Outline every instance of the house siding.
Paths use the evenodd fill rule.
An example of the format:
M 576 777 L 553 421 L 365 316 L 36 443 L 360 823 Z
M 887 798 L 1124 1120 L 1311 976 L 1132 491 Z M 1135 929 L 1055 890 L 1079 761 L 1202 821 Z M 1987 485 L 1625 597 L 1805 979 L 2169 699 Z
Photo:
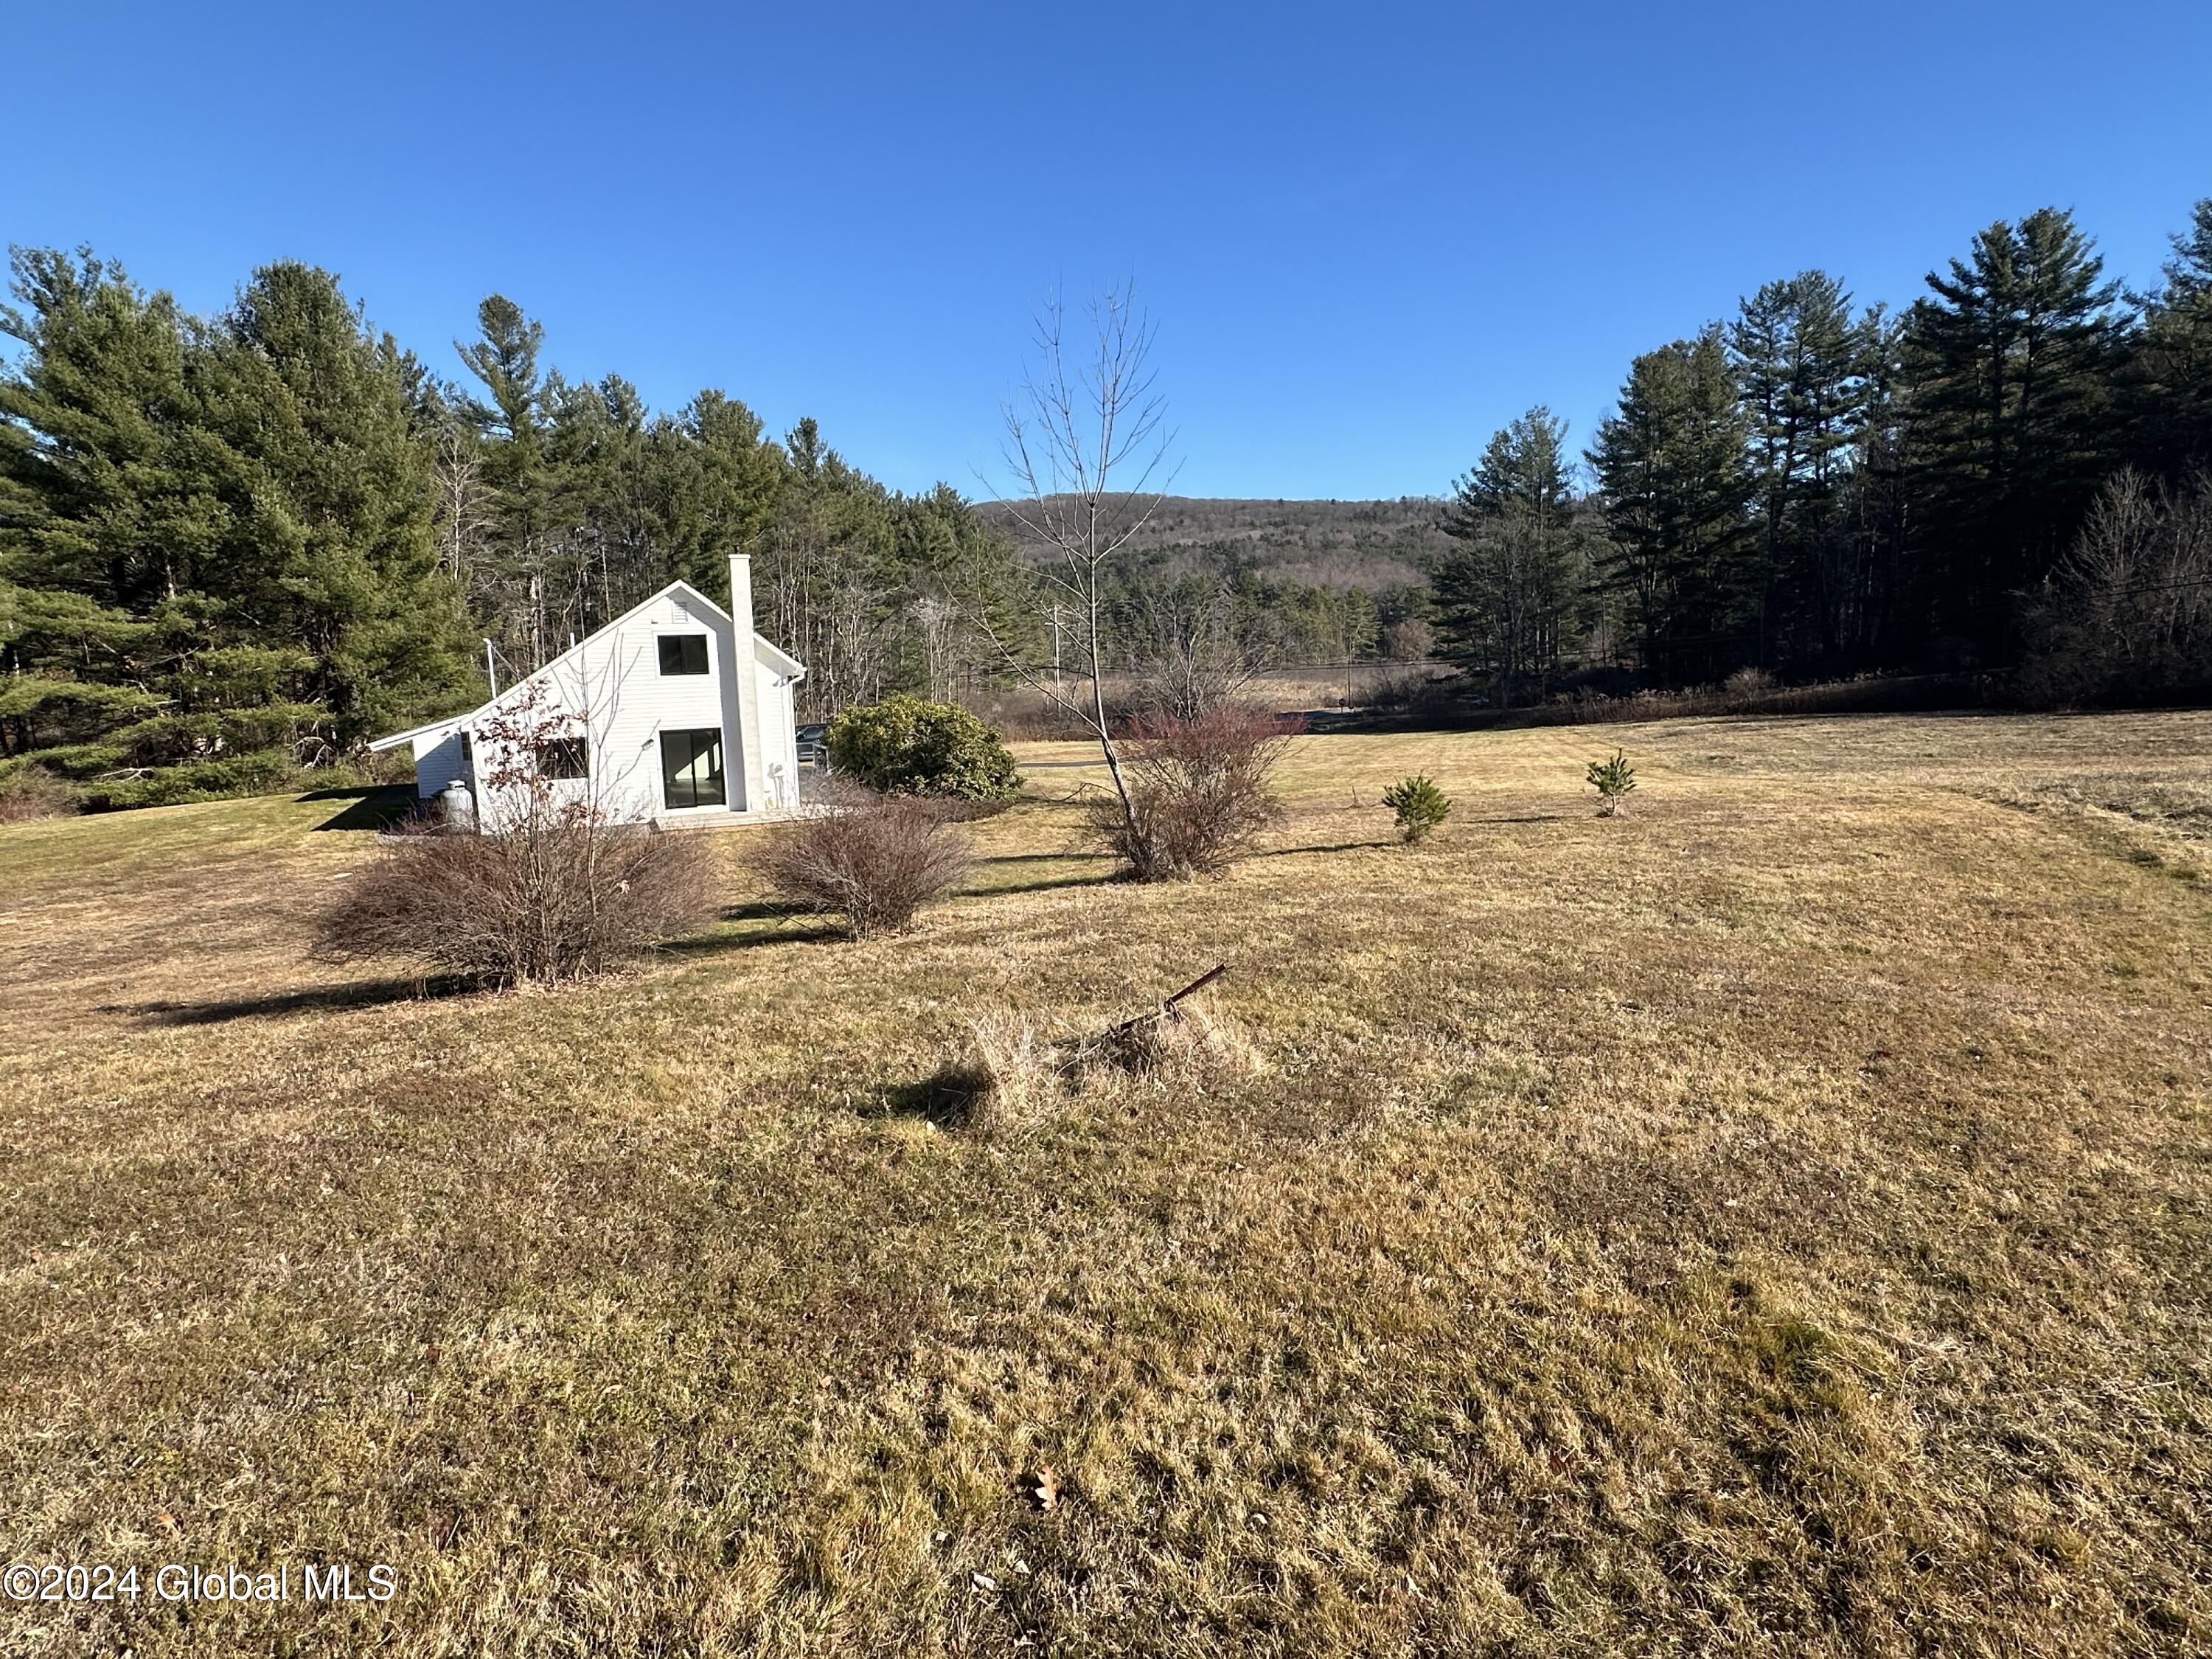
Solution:
M 413 749 L 418 797 L 426 799 L 433 799 L 454 782 L 470 783 L 463 727 L 457 726 L 439 733 L 434 732 L 414 741 Z
M 764 768 L 765 793 L 773 805 L 787 811 L 799 805 L 799 766 L 795 733 L 794 699 L 792 684 L 773 672 L 768 664 L 759 665 L 761 706 L 760 722 L 767 757 Z

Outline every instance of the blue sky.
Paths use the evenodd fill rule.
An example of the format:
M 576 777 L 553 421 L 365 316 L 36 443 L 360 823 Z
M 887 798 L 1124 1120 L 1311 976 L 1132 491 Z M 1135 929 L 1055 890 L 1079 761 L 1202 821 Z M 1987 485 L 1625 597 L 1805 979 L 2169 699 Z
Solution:
M 972 495 L 996 461 L 1000 406 L 1019 373 L 1032 311 L 1056 285 L 1074 298 L 1131 274 L 1158 328 L 1158 360 L 1192 495 L 1352 497 L 1440 493 L 1503 421 L 1545 401 L 1586 441 L 1634 353 L 1692 331 L 1766 278 L 1820 264 L 1866 299 L 1902 302 L 1980 226 L 2050 204 L 2073 208 L 2118 276 L 2148 283 L 2194 198 L 2212 194 L 2212 6 L 2060 4 L 1262 6 L 116 6 L 88 1 L 16 12 L 9 23 L 11 160 L 0 179 L 0 238 L 34 245 L 91 244 L 196 309 L 217 309 L 252 264 L 281 256 L 320 263 L 444 374 L 483 295 L 504 291 L 546 324 L 549 359 L 574 377 L 622 372 L 664 408 L 709 385 L 745 399 L 777 430 L 811 413 L 849 459 L 902 489 L 947 478 Z

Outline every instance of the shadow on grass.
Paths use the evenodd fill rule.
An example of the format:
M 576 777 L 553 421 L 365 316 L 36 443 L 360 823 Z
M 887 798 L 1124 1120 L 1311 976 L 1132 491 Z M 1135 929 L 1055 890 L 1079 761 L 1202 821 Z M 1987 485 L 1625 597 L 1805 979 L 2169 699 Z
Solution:
M 1317 845 L 1310 844 L 1266 849 L 1249 854 L 1255 858 L 1275 858 L 1309 854 L 1319 854 L 1391 848 L 1400 844 L 1395 837 L 1390 837 Z
M 821 913 L 773 899 L 726 906 L 720 914 L 724 923 L 779 923 L 782 926 L 732 934 L 720 933 L 666 942 L 657 948 L 660 955 L 686 959 L 710 957 L 754 948 L 783 945 L 823 945 L 850 942 L 848 934 L 833 913 Z M 1058 890 L 1104 885 L 1121 878 L 1117 869 L 989 887 L 962 887 L 945 895 L 948 899 L 982 899 Z M 978 860 L 979 872 L 998 864 L 1062 859 L 1058 854 Z
M 185 1026 L 221 1024 L 234 1020 L 382 1006 L 416 1000 L 434 1000 L 466 994 L 482 988 L 477 982 L 453 975 L 361 981 L 269 995 L 191 1003 L 167 1000 L 102 1006 L 96 1012 L 134 1014 L 156 1025 Z
M 1114 862 L 1111 854 L 1072 850 L 1018 854 L 996 854 L 978 857 L 975 861 L 977 867 L 986 868 L 1006 865 L 1050 862 Z
M 362 789 L 331 789 L 310 792 L 297 798 L 301 803 L 346 800 L 351 803 L 331 817 L 314 826 L 316 830 L 386 830 L 414 814 L 422 804 L 412 786 L 398 785 Z
M 810 913 L 787 903 L 774 900 L 763 900 L 726 906 L 720 912 L 720 920 L 728 922 L 775 920 L 804 916 Z
M 814 913 L 770 904 L 755 904 L 732 908 L 725 912 L 725 921 L 748 921 L 784 918 L 794 925 L 732 935 L 713 935 L 667 941 L 657 946 L 655 955 L 687 960 L 714 957 L 754 948 L 785 945 L 824 945 L 845 941 L 847 935 L 837 923 Z
M 981 898 L 1115 884 L 1126 879 L 1123 872 L 1116 867 L 1104 872 L 1067 876 L 1027 882 L 966 888 L 961 890 L 959 896 Z
M 906 1118 L 924 1120 L 940 1128 L 959 1128 L 971 1122 L 991 1086 L 989 1076 L 977 1065 L 947 1063 L 931 1076 L 911 1083 L 880 1085 L 855 1109 L 862 1118 Z

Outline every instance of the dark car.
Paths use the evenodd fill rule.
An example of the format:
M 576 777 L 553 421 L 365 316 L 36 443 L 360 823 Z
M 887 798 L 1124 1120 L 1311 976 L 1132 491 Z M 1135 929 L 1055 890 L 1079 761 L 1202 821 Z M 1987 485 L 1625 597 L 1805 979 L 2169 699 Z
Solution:
M 827 723 L 812 723 L 797 726 L 795 734 L 798 759 L 802 765 L 811 763 L 826 767 L 828 763 L 826 745 Z

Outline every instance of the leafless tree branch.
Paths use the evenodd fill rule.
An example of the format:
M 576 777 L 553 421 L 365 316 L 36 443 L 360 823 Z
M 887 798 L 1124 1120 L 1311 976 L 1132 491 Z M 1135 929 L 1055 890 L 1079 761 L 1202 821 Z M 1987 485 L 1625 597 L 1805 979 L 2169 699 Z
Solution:
M 1149 523 L 1164 500 L 1176 470 L 1169 459 L 1174 440 L 1151 360 L 1156 329 L 1135 307 L 1133 283 L 1099 295 L 1086 307 L 1090 335 L 1080 348 L 1071 347 L 1063 305 L 1056 294 L 1037 314 L 1030 361 L 1016 396 L 1006 406 L 1002 459 L 1009 487 L 996 490 L 1020 529 L 1053 551 L 1043 580 L 1072 601 L 1082 626 L 1080 642 L 1087 659 L 1089 696 L 1080 703 L 1018 657 L 981 618 L 981 630 L 1012 671 L 1083 725 L 1097 739 L 1124 816 L 1131 811 L 1130 797 L 1108 720 L 1103 687 L 1103 583 L 1111 562 Z

